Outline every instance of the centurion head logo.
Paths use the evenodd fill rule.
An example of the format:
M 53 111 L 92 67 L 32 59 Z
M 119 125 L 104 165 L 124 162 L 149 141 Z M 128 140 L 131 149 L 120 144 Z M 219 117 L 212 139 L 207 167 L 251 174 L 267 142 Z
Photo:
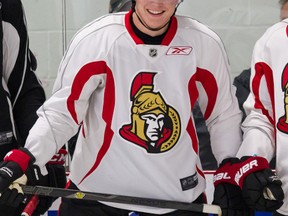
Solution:
M 157 73 L 145 72 L 141 72 L 133 79 L 130 98 L 132 102 L 131 113 L 131 123 L 123 126 L 122 127 L 119 132 L 123 138 L 145 149 L 150 153 L 158 153 L 170 150 L 178 141 L 181 129 L 179 116 L 175 109 L 174 109 L 166 103 L 162 96 L 159 92 L 154 92 L 154 77 Z
M 284 93 L 284 115 L 278 119 L 277 128 L 284 133 L 288 134 L 288 63 L 287 63 L 283 71 L 282 76 L 282 89 Z

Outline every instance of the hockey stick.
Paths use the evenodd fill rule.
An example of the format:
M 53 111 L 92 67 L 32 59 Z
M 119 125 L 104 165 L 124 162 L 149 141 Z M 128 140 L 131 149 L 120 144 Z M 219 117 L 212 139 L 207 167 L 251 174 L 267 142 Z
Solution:
M 39 186 L 33 186 L 21 185 L 22 189 L 25 194 L 37 195 L 44 196 L 61 197 L 73 199 L 89 200 L 119 203 L 138 205 L 154 207 L 174 209 L 190 211 L 214 214 L 222 216 L 221 208 L 217 205 L 203 204 L 189 203 L 173 201 L 145 198 L 134 197 L 128 196 L 108 194 L 97 193 L 80 191 L 78 190 L 66 189 L 49 187 Z
M 33 196 L 29 201 L 25 207 L 22 213 L 21 212 L 21 216 L 32 216 L 33 213 L 37 207 L 38 203 L 39 203 L 39 199 L 38 195 L 33 195 Z

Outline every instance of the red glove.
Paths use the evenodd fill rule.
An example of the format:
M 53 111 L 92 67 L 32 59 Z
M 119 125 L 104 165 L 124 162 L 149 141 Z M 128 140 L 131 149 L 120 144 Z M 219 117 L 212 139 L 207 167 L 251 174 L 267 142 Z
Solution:
M 61 148 L 58 152 L 59 153 L 56 153 L 48 163 L 49 164 L 53 164 L 64 165 L 66 161 L 66 158 L 68 153 L 66 149 Z
M 274 211 L 278 209 L 282 206 L 284 197 L 284 193 L 281 187 L 282 183 L 279 178 L 275 174 L 269 167 L 267 160 L 261 157 L 243 157 L 237 172 L 235 176 L 235 180 L 241 188 L 243 197 L 247 205 L 251 208 L 261 211 Z
M 66 149 L 60 149 L 58 153 L 54 155 L 50 161 L 46 164 L 47 172 L 48 170 L 48 175 L 44 176 L 41 176 L 41 177 L 37 184 L 43 186 L 65 188 L 67 182 L 66 175 L 66 171 L 64 166 L 66 159 L 67 153 Z M 36 209 L 30 212 L 33 212 L 32 216 L 39 216 L 44 214 L 51 207 L 53 203 L 56 199 L 52 197 L 43 196 L 39 196 L 39 201 L 36 199 L 31 200 L 31 202 L 38 202 L 36 206 Z M 29 202 L 26 206 L 35 206 Z
M 237 164 L 234 165 L 233 168 L 236 172 L 234 176 L 234 180 L 240 187 L 242 190 L 244 180 L 247 176 L 258 171 L 269 169 L 269 164 L 267 160 L 265 158 L 256 156 L 254 157 L 245 157 L 241 158 L 241 162 Z
M 227 183 L 238 186 L 238 184 L 234 181 L 235 173 L 236 175 L 236 170 L 234 169 L 232 169 L 232 165 L 239 163 L 240 160 L 237 158 L 231 158 L 223 160 L 218 169 L 216 171 L 213 177 L 213 180 L 214 186 L 217 186 L 218 184 Z
M 252 209 L 263 211 L 274 211 L 281 207 L 283 203 L 284 195 L 283 191 L 281 187 L 282 184 L 278 177 L 275 175 L 269 167 L 269 163 L 265 158 L 256 156 L 254 157 L 250 157 L 242 157 L 237 163 L 234 158 L 234 163 L 230 162 L 225 164 L 219 168 L 216 172 L 214 176 L 214 180 L 215 190 L 217 192 L 216 188 L 218 184 L 227 183 L 231 185 L 237 185 L 242 191 L 242 196 L 248 206 Z
M 232 167 L 241 161 L 237 158 L 224 159 L 220 166 L 216 171 L 213 178 L 214 182 L 214 188 L 215 186 L 213 204 L 219 205 L 221 208 L 223 216 L 231 216 L 229 215 L 238 216 L 250 216 L 254 215 L 253 211 L 246 205 L 243 199 L 241 189 L 238 185 L 234 180 L 236 174 L 236 170 Z
M 9 152 L 7 154 L 4 158 L 3 162 L 1 162 L 0 167 L 0 191 L 1 195 L 0 200 L 0 204 L 5 204 L 13 206 L 18 206 L 25 198 L 22 190 L 19 184 L 25 184 L 27 180 L 26 176 L 23 174 L 29 169 L 33 169 L 33 164 L 35 160 L 31 153 L 25 148 L 19 148 L 21 149 L 16 149 Z M 28 179 L 35 184 L 36 177 L 28 175 Z M 35 172 L 31 172 L 32 175 Z

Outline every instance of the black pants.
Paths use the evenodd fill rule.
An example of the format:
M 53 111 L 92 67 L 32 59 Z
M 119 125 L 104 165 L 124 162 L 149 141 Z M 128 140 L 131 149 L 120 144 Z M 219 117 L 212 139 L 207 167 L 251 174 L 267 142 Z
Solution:
M 18 216 L 21 215 L 22 211 L 25 208 L 19 207 L 13 207 L 5 205 L 0 205 L 0 215 L 14 216 Z
M 59 209 L 59 213 L 58 216 L 128 216 L 131 211 L 122 209 L 114 208 L 95 201 L 79 200 L 62 198 L 62 201 Z M 162 215 L 169 216 L 208 216 L 208 214 L 200 213 L 195 213 L 190 211 L 186 211 L 178 210 L 173 212 Z M 137 215 L 142 216 L 152 216 L 156 214 L 151 214 L 147 213 L 137 212 Z M 72 182 L 69 187 L 71 189 L 77 189 L 77 188 Z M 201 200 L 203 204 L 203 196 L 202 196 L 196 200 Z
M 14 207 L 7 205 L 0 204 L 0 216 L 20 216 L 24 209 L 26 205 L 27 204 L 21 203 L 19 206 L 15 207 Z M 35 214 L 34 212 L 33 216 L 40 216 L 40 214 Z
M 21 202 L 20 206 L 14 207 L 6 205 L 0 204 L 0 215 L 7 216 L 20 216 L 23 210 L 24 210 L 25 204 L 22 204 Z

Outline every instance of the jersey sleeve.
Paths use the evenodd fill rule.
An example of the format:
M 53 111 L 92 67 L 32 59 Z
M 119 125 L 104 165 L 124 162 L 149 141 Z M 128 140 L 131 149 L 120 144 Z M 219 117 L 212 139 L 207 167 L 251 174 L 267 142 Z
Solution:
M 270 47 L 268 40 L 271 36 L 271 31 L 267 31 L 255 44 L 252 56 L 251 67 L 251 73 L 250 86 L 251 92 L 244 104 L 244 108 L 247 116 L 242 125 L 243 135 L 243 142 L 237 155 L 240 157 L 247 155 L 258 155 L 271 160 L 274 154 L 275 148 L 275 132 L 274 127 L 275 123 L 274 106 L 273 108 L 274 100 L 274 94 L 273 69 L 271 60 L 269 56 L 274 55 L 276 50 Z
M 92 93 L 96 91 L 103 92 L 105 89 L 106 65 L 100 52 L 91 51 L 89 48 L 91 46 L 89 38 L 85 40 L 77 40 L 80 38 L 78 34 L 71 43 L 61 62 L 51 97 L 44 103 L 37 113 L 39 117 L 36 123 L 29 133 L 25 147 L 27 147 L 35 157 L 37 165 L 42 166 L 49 161 L 49 160 L 72 136 L 76 134 L 80 126 L 82 126 L 87 116 L 87 109 L 89 109 L 89 104 L 93 100 L 91 97 Z M 93 35 L 94 40 L 99 40 L 98 36 Z
M 205 58 L 202 58 L 199 66 L 212 73 L 213 77 L 209 79 L 208 74 L 203 77 L 200 82 L 203 85 L 198 85 L 200 93 L 199 94 L 199 104 L 204 115 L 207 127 L 210 134 L 211 146 L 214 155 L 219 164 L 224 158 L 234 157 L 236 154 L 242 141 L 241 131 L 240 127 L 242 115 L 238 105 L 237 99 L 235 94 L 236 90 L 235 86 L 232 85 L 232 81 L 230 67 L 227 55 L 223 44 L 219 37 L 215 35 L 214 41 L 209 44 L 210 53 L 205 53 Z M 213 97 L 215 97 L 215 101 L 213 102 Z
M 39 80 L 34 72 L 36 68 L 36 61 L 33 55 L 29 49 L 29 40 L 27 30 L 25 14 L 21 1 L 17 0 L 10 0 L 12 1 L 2 0 L 1 17 L 1 37 L 3 42 L 1 45 L 1 64 L 2 68 L 1 75 L 2 80 L 0 89 L 1 118 L 0 129 L 1 137 L 6 137 L 7 134 L 11 134 L 12 139 L 12 143 L 2 143 L 1 148 L 1 154 L 0 158 L 10 150 L 24 145 L 25 141 L 30 129 L 37 119 L 36 111 L 43 103 L 45 99 L 45 92 Z

